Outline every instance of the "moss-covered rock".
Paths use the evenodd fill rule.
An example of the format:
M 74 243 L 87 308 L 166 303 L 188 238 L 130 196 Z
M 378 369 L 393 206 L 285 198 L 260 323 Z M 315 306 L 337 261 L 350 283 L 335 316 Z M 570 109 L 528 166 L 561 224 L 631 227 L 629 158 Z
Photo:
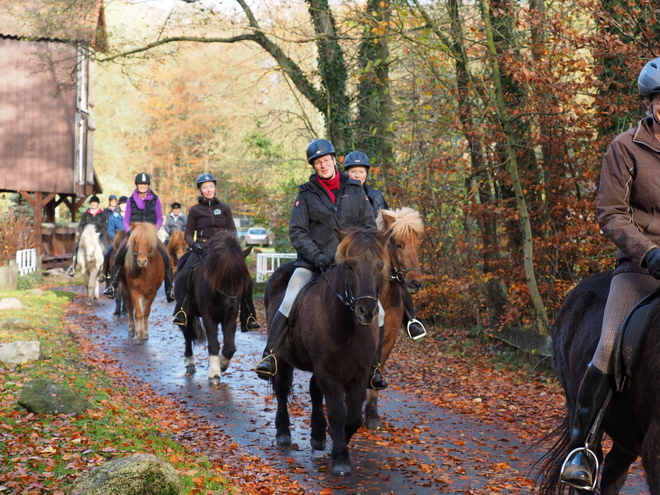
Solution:
M 85 409 L 92 408 L 91 404 L 83 397 L 65 385 L 59 384 L 46 379 L 35 379 L 25 383 L 18 401 L 19 405 L 34 413 L 59 414 L 72 414 L 81 415 L 85 413 Z

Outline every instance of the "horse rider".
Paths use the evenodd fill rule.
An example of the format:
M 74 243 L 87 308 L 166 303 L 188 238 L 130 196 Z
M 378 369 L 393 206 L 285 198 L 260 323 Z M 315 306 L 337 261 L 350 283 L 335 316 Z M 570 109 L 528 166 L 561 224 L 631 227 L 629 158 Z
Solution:
M 214 176 L 208 173 L 204 173 L 197 178 L 196 184 L 199 191 L 198 203 L 190 208 L 185 227 L 185 241 L 193 249 L 184 255 L 181 268 L 177 270 L 177 282 L 174 287 L 176 303 L 173 315 L 173 323 L 180 326 L 186 326 L 190 300 L 190 286 L 193 267 L 201 261 L 208 241 L 220 233 L 228 231 L 236 234 L 236 228 L 230 206 L 220 201 L 216 194 L 216 186 L 217 182 Z M 242 306 L 247 306 L 249 313 L 247 320 L 247 330 L 254 330 L 260 328 L 256 318 L 252 296 L 252 284 L 244 293 Z
M 338 170 L 336 162 L 336 152 L 332 143 L 324 139 L 316 139 L 309 144 L 306 151 L 307 161 L 313 168 L 315 173 L 311 175 L 308 182 L 298 187 L 299 192 L 294 204 L 290 218 L 289 237 L 298 254 L 295 264 L 296 268 L 288 284 L 284 298 L 272 321 L 262 359 L 255 368 L 257 375 L 266 381 L 277 374 L 277 363 L 275 353 L 279 342 L 285 335 L 292 306 L 301 289 L 311 281 L 314 272 L 325 271 L 333 264 L 336 249 L 339 243 L 334 228 L 342 230 L 352 227 L 365 227 L 376 228 L 373 210 L 360 182 L 352 179 Z M 382 348 L 384 312 L 379 302 L 379 312 L 380 340 L 369 383 L 369 388 L 384 389 L 388 384 L 379 367 L 380 356 Z
M 156 225 L 157 230 L 161 227 L 163 218 L 160 199 L 150 188 L 150 176 L 145 173 L 138 173 L 135 179 L 136 188 L 132 194 L 127 200 L 123 223 L 124 230 L 129 232 L 131 223 L 146 222 Z M 115 297 L 121 269 L 125 259 L 127 245 L 124 245 L 116 254 L 108 287 L 104 290 L 104 294 L 112 299 Z M 165 292 L 167 301 L 172 303 L 172 270 L 170 257 L 162 243 L 158 242 L 157 246 L 165 264 Z
M 559 477 L 563 483 L 592 492 L 597 478 L 596 459 L 592 446 L 612 393 L 611 358 L 617 334 L 627 314 L 641 299 L 660 287 L 660 224 L 657 220 L 657 205 L 660 201 L 660 176 L 657 172 L 660 168 L 660 57 L 647 63 L 640 72 L 638 79 L 638 90 L 647 110 L 647 116 L 635 127 L 619 135 L 611 142 L 603 159 L 597 205 L 597 216 L 601 230 L 618 248 L 616 265 L 605 308 L 600 338 L 595 354 L 586 371 L 579 387 L 568 455 Z
M 163 244 L 167 245 L 171 236 L 172 232 L 177 231 L 184 231 L 185 229 L 187 219 L 185 214 L 181 213 L 181 203 L 175 202 L 170 205 L 172 210 L 167 217 L 164 227 L 164 229 L 167 233 L 167 237 Z
M 116 195 L 113 194 L 109 196 L 108 201 L 108 205 L 104 210 L 103 208 L 103 213 L 106 217 L 107 218 L 109 224 L 111 218 L 113 214 L 117 211 L 118 199 Z
M 108 225 L 108 236 L 113 242 L 118 231 L 124 231 L 123 221 L 125 213 L 127 198 L 126 196 L 121 196 L 118 200 L 117 208 L 116 209 L 110 218 Z M 107 277 L 107 272 L 109 269 L 109 260 L 113 250 L 113 243 L 112 241 L 104 252 L 104 262 L 103 275 L 98 278 L 102 283 Z
M 360 181 L 365 192 L 373 208 L 375 217 L 377 217 L 381 209 L 390 209 L 381 191 L 371 188 L 366 182 L 370 168 L 370 161 L 368 155 L 360 151 L 356 150 L 346 155 L 344 162 L 344 170 L 350 178 Z M 407 290 L 403 290 L 404 310 L 404 319 L 403 323 L 410 339 L 416 340 L 427 335 L 426 329 L 420 321 L 415 318 L 415 311 L 411 293 Z
M 89 207 L 83 214 L 79 223 L 78 230 L 79 234 L 83 232 L 84 228 L 89 224 L 93 224 L 100 235 L 99 238 L 104 250 L 107 249 L 106 232 L 107 234 L 108 223 L 106 218 L 99 206 L 100 201 L 97 195 L 92 195 L 89 200 Z M 72 277 L 74 276 L 77 264 L 77 254 L 79 243 L 79 238 L 74 247 L 72 257 L 72 261 L 70 266 L 67 270 L 67 274 Z

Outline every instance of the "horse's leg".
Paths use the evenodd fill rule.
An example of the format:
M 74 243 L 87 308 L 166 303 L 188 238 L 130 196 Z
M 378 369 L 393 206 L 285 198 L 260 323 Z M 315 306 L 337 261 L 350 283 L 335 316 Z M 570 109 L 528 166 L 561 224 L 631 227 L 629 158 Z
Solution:
M 235 343 L 236 323 L 236 313 L 232 312 L 227 312 L 232 314 L 226 315 L 222 322 L 223 342 L 221 361 L 221 368 L 223 372 L 226 371 L 229 366 L 231 360 L 236 351 Z
M 379 429 L 383 428 L 383 424 L 381 419 L 378 413 L 378 390 L 368 390 L 367 396 L 367 400 L 365 406 L 365 424 L 368 429 Z
M 205 313 L 202 317 L 204 327 L 206 331 L 208 345 L 207 343 L 209 358 L 209 371 L 208 378 L 210 386 L 216 386 L 220 384 L 222 371 L 219 354 L 220 349 L 218 335 L 218 323 L 216 323 L 206 310 Z
M 343 388 L 339 383 L 330 382 L 321 385 L 324 395 L 326 403 L 330 433 L 333 443 L 331 458 L 332 458 L 332 474 L 340 476 L 347 476 L 351 474 L 351 465 L 349 455 L 345 430 L 347 415 L 346 405 L 344 399 Z
M 629 451 L 621 446 L 621 443 L 613 442 L 613 447 L 606 457 L 603 464 L 601 482 L 601 495 L 615 495 L 619 493 L 627 478 L 629 466 L 636 460 L 638 454 Z
M 86 294 L 85 303 L 87 306 L 91 306 L 92 302 L 90 294 L 90 275 L 88 270 L 87 269 L 86 265 L 82 265 L 83 273 L 83 283 L 86 290 Z
M 134 305 L 135 303 L 133 294 L 134 290 L 128 289 L 128 296 L 126 299 L 127 312 L 128 320 L 128 334 L 129 338 L 134 338 L 136 333 L 135 330 L 135 310 Z
M 186 374 L 194 374 L 196 370 L 194 359 L 193 348 L 193 342 L 196 338 L 196 332 L 194 328 L 194 323 L 190 319 L 193 317 L 189 315 L 188 318 L 189 318 L 186 326 L 181 328 L 183 332 L 185 341 L 184 362 L 186 369 Z
M 326 432 L 327 424 L 323 407 L 323 394 L 316 382 L 315 376 L 312 374 L 309 385 L 309 391 L 312 405 L 311 422 L 311 445 L 314 450 L 325 450 L 326 446 Z
M 272 380 L 273 386 L 277 401 L 277 408 L 275 424 L 276 428 L 276 441 L 278 446 L 287 447 L 291 445 L 290 423 L 290 419 L 288 411 L 288 399 L 291 390 L 293 378 L 293 369 L 288 363 L 279 358 L 278 362 L 279 368 L 278 372 Z
M 135 323 L 136 329 L 135 336 L 135 340 L 145 340 L 146 338 L 144 335 L 145 332 L 144 327 L 145 297 L 142 293 L 137 298 L 134 310 L 135 310 Z
M 155 291 L 153 294 L 145 295 L 143 298 L 143 303 L 142 326 L 142 336 L 143 340 L 147 340 L 149 337 L 149 326 L 148 322 L 151 310 L 151 306 L 156 295 Z
M 357 381 L 346 386 L 346 392 L 345 399 L 347 414 L 345 426 L 346 443 L 348 444 L 353 436 L 363 423 L 362 410 L 362 405 L 365 399 L 366 393 L 365 387 L 358 384 L 361 383 Z
M 660 426 L 653 419 L 644 436 L 641 452 L 642 464 L 644 468 L 651 495 L 660 495 Z

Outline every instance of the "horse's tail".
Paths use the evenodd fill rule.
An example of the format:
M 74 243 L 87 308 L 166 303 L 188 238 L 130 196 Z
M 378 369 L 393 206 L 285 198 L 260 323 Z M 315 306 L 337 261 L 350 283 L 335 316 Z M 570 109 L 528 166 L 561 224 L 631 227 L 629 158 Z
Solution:
M 540 482 L 538 495 L 558 495 L 563 494 L 567 486 L 560 482 L 560 471 L 566 455 L 569 451 L 570 439 L 570 423 L 568 414 L 565 414 L 560 424 L 552 431 L 538 442 L 538 444 L 544 444 L 554 439 L 555 443 L 548 452 L 535 463 L 533 467 L 538 473 L 538 478 Z
M 200 318 L 196 317 L 192 317 L 193 321 L 193 327 L 195 332 L 195 336 L 193 340 L 195 340 L 199 344 L 203 344 L 207 341 L 206 332 L 202 324 L 201 323 Z

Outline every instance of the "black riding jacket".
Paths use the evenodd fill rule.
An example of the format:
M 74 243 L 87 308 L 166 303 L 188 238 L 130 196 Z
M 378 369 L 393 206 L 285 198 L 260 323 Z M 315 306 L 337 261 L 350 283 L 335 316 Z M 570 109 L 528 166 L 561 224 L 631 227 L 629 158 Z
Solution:
M 316 180 L 316 174 L 313 174 L 308 182 L 298 187 L 299 191 L 292 210 L 290 221 L 289 236 L 292 244 L 298 254 L 296 266 L 304 267 L 312 270 L 317 270 L 313 262 L 317 254 L 322 252 L 329 260 L 334 261 L 336 249 L 339 243 L 334 229 L 343 230 L 352 227 L 365 227 L 376 228 L 375 219 L 371 205 L 360 182 L 349 178 L 345 173 L 340 173 L 340 188 L 336 197 L 336 204 L 333 204 L 325 190 Z
M 389 206 L 386 201 L 381 191 L 372 188 L 365 183 L 363 187 L 366 192 L 366 194 L 370 201 L 372 206 L 375 218 L 377 217 L 381 209 L 389 209 Z
M 210 200 L 205 199 L 200 195 L 197 204 L 190 208 L 186 222 L 185 233 L 185 239 L 189 246 L 192 246 L 194 242 L 205 243 L 220 232 L 227 231 L 237 232 L 231 210 L 229 206 L 221 201 L 216 197 Z

